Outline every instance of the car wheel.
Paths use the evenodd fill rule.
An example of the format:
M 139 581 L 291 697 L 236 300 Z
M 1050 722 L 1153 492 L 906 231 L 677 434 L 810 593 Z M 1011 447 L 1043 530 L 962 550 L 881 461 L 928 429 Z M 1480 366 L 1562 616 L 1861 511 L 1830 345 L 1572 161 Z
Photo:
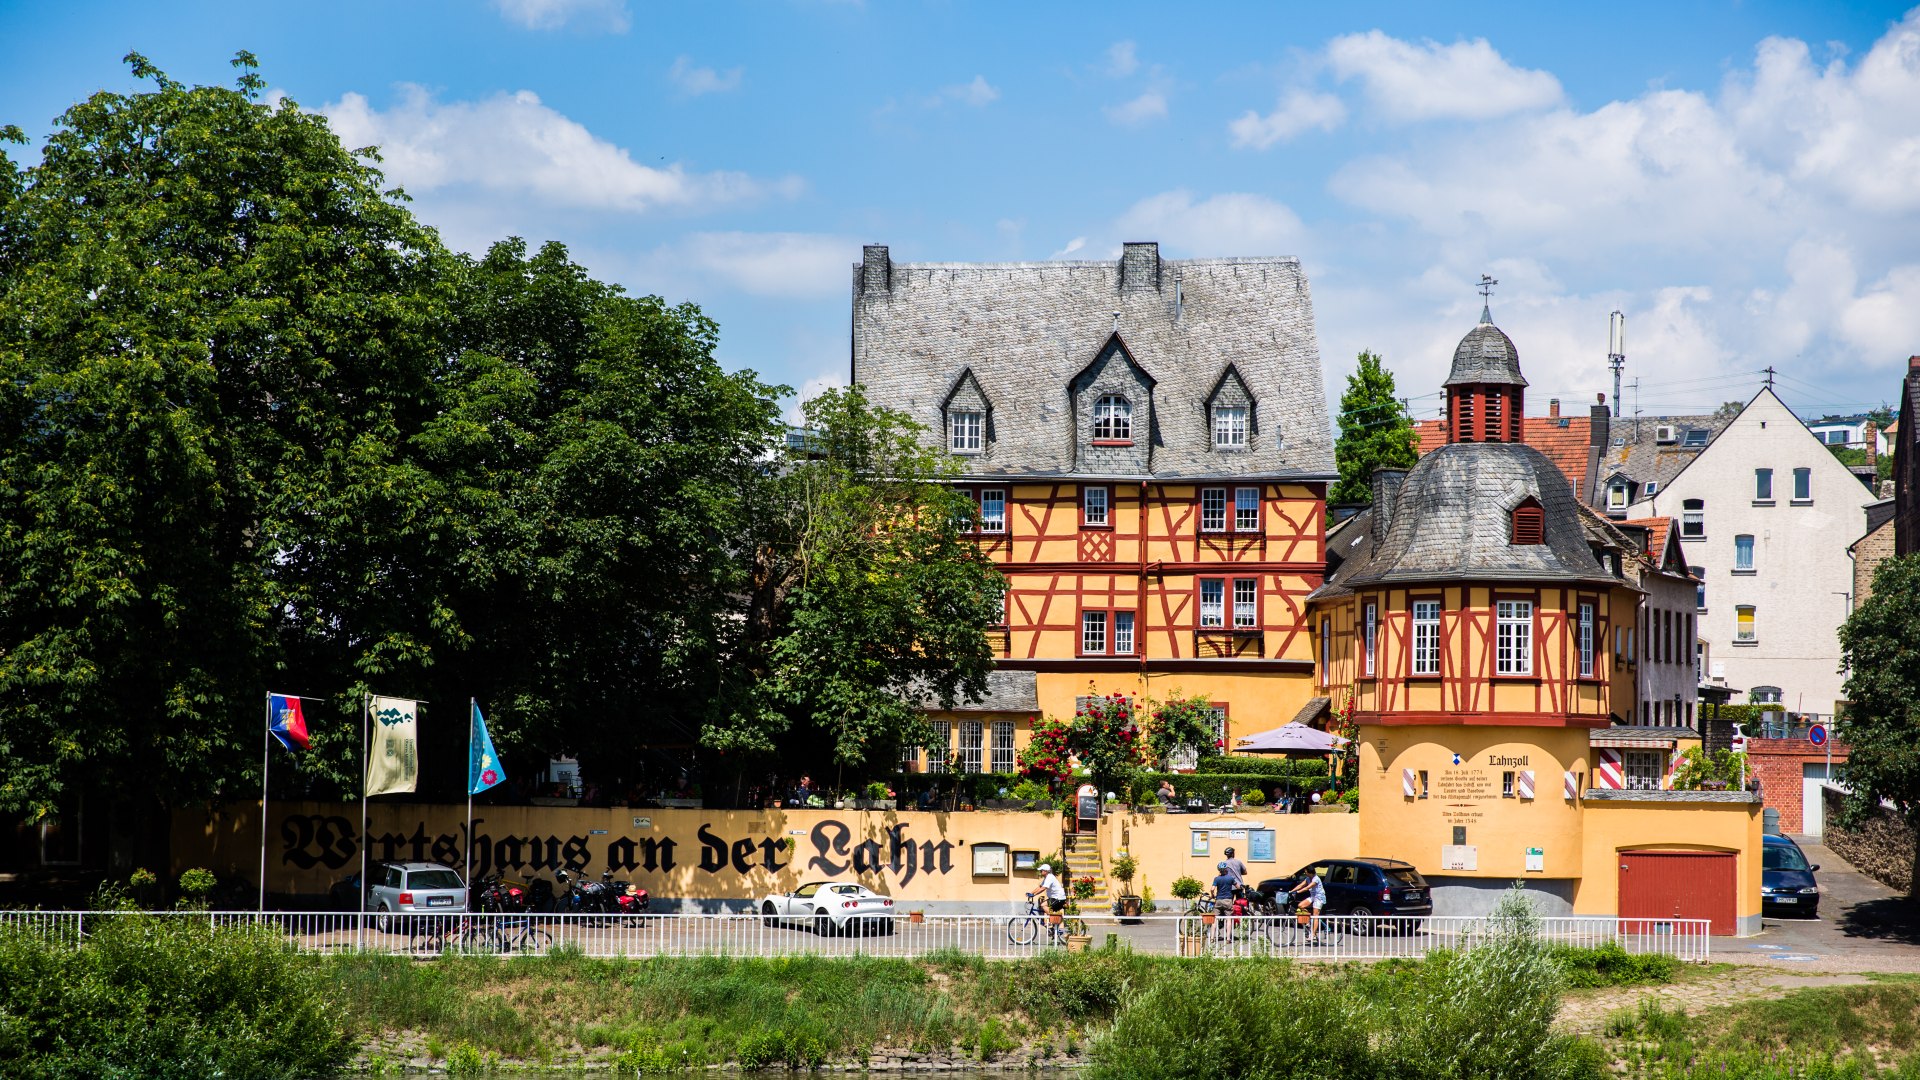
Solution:
M 833 931 L 833 924 L 829 915 L 822 911 L 816 914 L 815 923 L 815 932 L 818 936 L 825 937 L 831 935 Z
M 389 912 L 388 906 L 383 902 L 379 907 L 375 922 L 376 928 L 381 933 L 392 933 L 393 920 Z
M 1350 932 L 1357 935 L 1370 935 L 1376 932 L 1379 925 L 1376 921 L 1374 913 L 1370 907 L 1364 904 L 1355 904 L 1347 910 L 1350 918 Z
M 763 916 L 764 924 L 768 927 L 777 927 L 779 923 L 774 906 L 770 901 L 763 905 Z

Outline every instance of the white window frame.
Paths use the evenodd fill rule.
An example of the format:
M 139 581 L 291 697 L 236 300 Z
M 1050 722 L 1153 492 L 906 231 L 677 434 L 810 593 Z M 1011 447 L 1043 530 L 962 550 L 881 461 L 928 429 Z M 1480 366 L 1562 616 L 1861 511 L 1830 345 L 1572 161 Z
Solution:
M 1322 616 L 1320 630 L 1320 685 L 1326 686 L 1331 684 L 1331 653 L 1332 621 L 1330 617 Z
M 1811 502 L 1813 498 L 1811 491 L 1811 468 L 1802 467 L 1793 469 L 1793 490 L 1792 501 L 1796 503 L 1804 503 Z
M 1684 500 L 1682 506 L 1681 535 L 1683 539 L 1694 539 L 1703 538 L 1706 534 L 1704 500 Z M 1688 508 L 1687 503 L 1699 503 L 1698 508 Z
M 977 496 L 979 509 L 979 531 L 983 533 L 1002 534 L 1006 532 L 1006 515 L 1007 493 L 1003 488 L 983 488 L 978 490 Z
M 1624 510 L 1628 507 L 1627 488 L 1625 482 L 1616 480 L 1609 485 L 1607 506 L 1607 510 Z
M 1734 537 L 1734 572 L 1754 572 L 1754 549 L 1755 537 L 1751 534 L 1739 534 Z
M 1707 611 L 1707 580 L 1705 567 L 1691 566 L 1688 568 L 1696 580 L 1696 611 Z
M 1008 720 L 996 720 L 991 723 L 991 772 L 998 774 L 1010 774 L 1016 771 L 1016 753 L 1015 722 Z
M 1625 789 L 1653 791 L 1661 790 L 1665 777 L 1667 752 L 1660 750 L 1642 750 L 1624 749 L 1621 754 L 1622 775 Z
M 1259 624 L 1259 597 L 1258 580 L 1254 578 L 1233 578 L 1233 629 L 1257 629 Z
M 1260 530 L 1262 512 L 1261 499 L 1261 489 L 1257 487 L 1236 487 L 1233 491 L 1233 532 L 1252 534 Z
M 1580 677 L 1593 677 L 1595 673 L 1595 605 L 1590 602 L 1580 602 L 1577 606 L 1577 620 L 1579 671 Z
M 1093 439 L 1103 441 L 1128 442 L 1132 441 L 1131 426 L 1131 404 L 1124 396 L 1108 394 L 1099 398 L 1095 404 L 1093 416 Z
M 1210 704 L 1207 709 L 1209 725 L 1213 735 L 1213 753 L 1225 753 L 1228 728 L 1228 710 L 1225 704 Z
M 1412 604 L 1412 641 L 1411 674 L 1417 676 L 1437 676 L 1441 674 L 1441 632 L 1442 602 L 1435 600 L 1414 600 Z
M 1534 604 L 1528 600 L 1496 600 L 1496 675 L 1509 676 L 1532 676 L 1533 670 Z
M 1364 605 L 1363 620 L 1364 655 L 1364 674 L 1369 677 L 1375 676 L 1377 667 L 1377 603 L 1371 602 Z
M 1202 487 L 1199 492 L 1200 500 L 1200 531 L 1204 533 L 1225 533 L 1229 531 L 1228 498 L 1229 489 L 1222 487 Z
M 1733 640 L 1738 643 L 1752 643 L 1757 641 L 1757 605 L 1736 605 L 1735 609 L 1734 632 Z M 1740 615 L 1742 611 L 1749 613 L 1746 630 L 1742 632 Z
M 1081 652 L 1085 655 L 1107 655 L 1109 642 L 1109 613 L 1105 610 L 1084 610 L 1081 617 Z
M 1082 489 L 1082 525 L 1089 527 L 1109 527 L 1111 523 L 1111 512 L 1110 489 L 1104 485 L 1084 485 Z
M 1248 444 L 1249 424 L 1249 409 L 1244 406 L 1214 406 L 1213 411 L 1213 445 L 1219 449 L 1244 449 Z
M 928 753 L 928 774 L 943 774 L 948 771 L 946 762 L 951 749 L 953 733 L 951 721 L 945 720 L 929 721 L 929 725 L 936 734 L 937 742 L 924 746 Z
M 955 410 L 949 414 L 949 428 L 950 450 L 955 453 L 978 453 L 982 451 L 984 443 L 985 413 L 977 410 Z
M 983 771 L 984 725 L 980 720 L 961 720 L 960 725 L 959 753 L 960 759 L 960 772 L 978 774 Z
M 1204 578 L 1199 581 L 1198 626 L 1203 629 L 1225 628 L 1226 578 Z

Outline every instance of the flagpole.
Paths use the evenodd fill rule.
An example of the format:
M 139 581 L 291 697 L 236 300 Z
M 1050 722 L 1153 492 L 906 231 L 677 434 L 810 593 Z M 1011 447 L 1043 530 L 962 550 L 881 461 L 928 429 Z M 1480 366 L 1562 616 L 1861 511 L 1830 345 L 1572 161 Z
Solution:
M 263 728 L 263 759 L 261 809 L 261 844 L 258 911 L 263 914 L 266 877 L 267 824 L 268 808 L 268 771 L 270 766 L 272 713 L 272 694 L 268 690 L 265 703 L 266 723 Z
M 465 865 L 463 877 L 468 893 L 469 902 L 468 907 L 472 908 L 472 892 L 471 865 L 472 843 L 473 760 L 475 727 L 474 716 L 477 709 L 477 698 L 470 698 L 469 731 L 469 776 L 467 781 L 465 851 Z
M 370 844 L 366 769 L 370 755 L 369 717 L 370 695 L 363 691 L 363 735 L 361 853 L 360 894 L 360 913 L 358 923 L 360 929 L 361 945 L 364 949 L 364 936 L 366 905 L 368 886 L 368 862 L 367 851 Z

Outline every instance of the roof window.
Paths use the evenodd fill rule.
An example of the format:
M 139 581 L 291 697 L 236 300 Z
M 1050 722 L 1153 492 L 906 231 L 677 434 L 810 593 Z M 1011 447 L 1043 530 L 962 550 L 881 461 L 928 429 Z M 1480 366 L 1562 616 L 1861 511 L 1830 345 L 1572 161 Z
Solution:
M 1544 543 L 1544 512 L 1539 503 L 1530 497 L 1513 509 L 1511 516 L 1510 542 L 1514 545 L 1539 545 Z

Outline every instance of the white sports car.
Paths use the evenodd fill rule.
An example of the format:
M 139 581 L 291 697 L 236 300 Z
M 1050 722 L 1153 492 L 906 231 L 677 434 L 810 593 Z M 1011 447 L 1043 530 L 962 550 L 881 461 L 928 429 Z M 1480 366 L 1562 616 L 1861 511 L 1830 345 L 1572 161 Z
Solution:
M 761 903 L 760 912 L 769 927 L 791 922 L 810 923 L 814 930 L 821 935 L 845 931 L 850 928 L 891 933 L 893 929 L 893 900 L 856 883 L 812 882 L 800 886 L 792 892 L 768 895 Z

